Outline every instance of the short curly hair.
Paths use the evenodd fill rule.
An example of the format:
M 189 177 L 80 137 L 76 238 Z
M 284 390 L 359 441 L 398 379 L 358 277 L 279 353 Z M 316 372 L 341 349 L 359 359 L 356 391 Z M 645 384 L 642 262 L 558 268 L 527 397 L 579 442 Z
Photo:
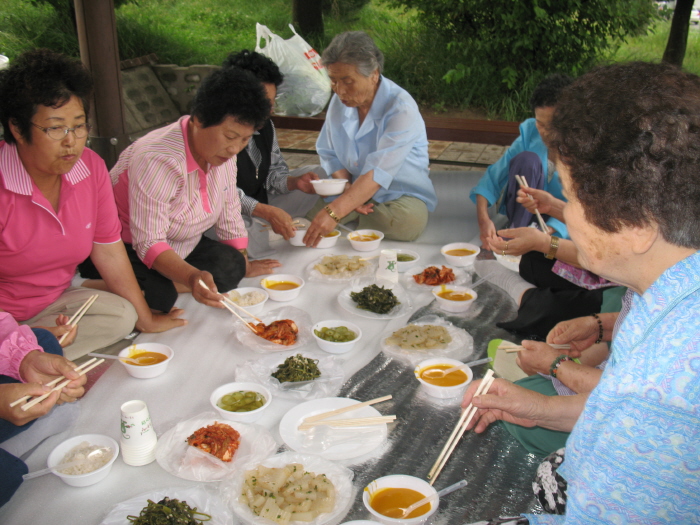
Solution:
M 277 65 L 271 58 L 257 52 L 244 49 L 238 52 L 229 54 L 222 64 L 223 68 L 233 67 L 237 67 L 250 72 L 260 81 L 264 83 L 273 84 L 278 88 L 282 83 L 284 78 Z
M 381 75 L 384 67 L 384 55 L 369 35 L 362 31 L 348 31 L 335 36 L 331 42 L 322 53 L 322 62 L 326 67 L 335 63 L 343 63 L 355 65 L 357 69 L 363 76 L 368 77 L 377 69 Z
M 201 122 L 205 128 L 221 124 L 228 116 L 232 117 L 241 124 L 252 125 L 255 129 L 259 129 L 263 126 L 271 111 L 271 106 L 261 83 L 251 72 L 235 67 L 229 67 L 213 71 L 210 75 L 205 78 L 196 93 L 192 103 L 191 114 Z
M 582 76 L 565 89 L 553 117 L 551 139 L 553 147 L 560 152 L 561 161 L 569 168 L 572 192 L 583 207 L 586 219 L 601 230 L 612 233 L 618 232 L 624 227 L 643 227 L 657 224 L 664 239 L 674 245 L 696 249 L 700 248 L 700 78 L 671 65 L 633 62 L 598 68 Z
M 63 106 L 74 96 L 80 99 L 87 118 L 90 107 L 90 97 L 93 85 L 91 75 L 81 62 L 47 49 L 37 49 L 22 53 L 6 70 L 0 70 L 0 122 L 5 130 L 4 138 L 7 143 L 16 143 L 16 139 L 10 129 L 10 123 L 15 125 L 24 139 L 31 144 L 31 120 L 40 105 L 56 108 Z
M 538 108 L 549 107 L 553 107 L 557 105 L 563 89 L 572 83 L 573 79 L 568 75 L 556 73 L 545 77 L 534 89 L 529 101 L 532 111 Z

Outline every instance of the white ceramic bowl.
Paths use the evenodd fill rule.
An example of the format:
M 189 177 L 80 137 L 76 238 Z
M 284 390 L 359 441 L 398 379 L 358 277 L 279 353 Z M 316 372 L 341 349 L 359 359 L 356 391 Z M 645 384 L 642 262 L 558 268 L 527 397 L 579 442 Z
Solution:
M 131 376 L 142 379 L 147 378 L 153 378 L 162 375 L 166 370 L 174 355 L 173 349 L 166 345 L 158 343 L 136 343 L 136 349 L 151 352 L 155 352 L 163 354 L 167 356 L 166 360 L 158 364 L 146 366 L 133 365 L 120 360 L 120 362 Z M 119 357 L 130 357 L 131 347 L 128 347 L 119 352 Z
M 327 320 L 314 324 L 312 332 L 314 337 L 319 347 L 326 352 L 334 354 L 341 354 L 351 351 L 362 336 L 362 332 L 359 326 L 351 322 L 342 320 Z M 344 326 L 355 333 L 356 337 L 352 341 L 344 342 L 337 342 L 327 341 L 317 336 L 315 331 L 325 327 L 330 328 L 339 327 Z
M 266 303 L 269 298 L 269 293 L 265 290 L 261 288 L 253 287 L 241 287 L 234 290 L 241 295 L 252 292 L 259 292 L 264 295 L 264 299 L 258 303 L 253 305 L 245 306 L 241 307 L 252 314 L 256 314 L 260 313 L 263 309 Z
M 275 274 L 261 280 L 261 285 L 263 289 L 267 291 L 271 300 L 281 302 L 291 301 L 298 297 L 305 283 L 304 279 L 295 275 L 287 274 Z M 269 284 L 278 282 L 293 282 L 299 285 L 297 287 L 287 290 L 276 290 L 269 288 Z
M 448 312 L 465 312 L 470 309 L 472 305 L 479 295 L 473 290 L 464 286 L 459 286 L 448 284 L 442 285 L 433 288 L 432 292 L 438 303 L 439 308 Z M 443 289 L 458 292 L 465 292 L 472 296 L 472 298 L 468 300 L 452 300 L 441 297 L 437 294 L 443 291 Z
M 399 273 L 403 273 L 420 260 L 420 255 L 416 252 L 411 250 L 405 249 L 396 249 L 397 256 L 403 254 L 412 256 L 414 259 L 410 261 L 397 261 L 397 268 Z
M 480 252 L 480 248 L 473 244 L 461 242 L 457 242 L 455 243 L 447 244 L 440 249 L 448 264 L 459 267 L 463 267 L 472 266 Z M 450 255 L 445 252 L 458 249 L 466 249 L 474 252 L 473 254 L 461 256 Z
M 113 456 L 107 464 L 89 473 L 76 475 L 72 475 L 64 474 L 56 471 L 52 472 L 68 485 L 78 487 L 86 487 L 97 483 L 105 478 L 111 470 L 113 464 L 119 454 L 119 445 L 115 440 L 108 436 L 97 434 L 85 434 L 68 439 L 55 447 L 48 457 L 47 462 L 47 467 L 54 467 L 61 463 L 66 454 L 73 448 L 83 442 L 87 442 L 91 445 L 103 446 L 111 448 L 113 452 Z
M 384 234 L 380 231 L 367 229 L 357 230 L 351 233 L 348 233 L 347 237 L 354 249 L 358 251 L 370 251 L 378 249 L 382 239 L 384 238 Z M 357 237 L 363 235 L 373 235 L 373 234 L 379 237 L 377 239 L 368 241 L 363 241 L 353 240 Z
M 316 193 L 323 196 L 329 196 L 338 195 L 342 193 L 348 181 L 345 179 L 334 179 L 323 179 L 310 181 L 312 184 Z
M 439 365 L 448 365 L 451 367 L 462 365 L 462 362 L 454 359 L 444 358 L 432 358 L 419 363 L 414 370 L 414 374 L 420 383 L 424 391 L 429 395 L 433 397 L 444 399 L 459 397 L 463 395 L 468 385 L 473 379 L 473 371 L 468 367 L 462 370 L 466 375 L 466 379 L 463 383 L 453 386 L 440 386 L 429 383 L 420 377 L 423 370 Z
M 373 486 L 372 491 L 384 488 L 406 488 L 414 490 L 422 494 L 426 497 L 436 493 L 436 490 L 428 482 L 416 477 L 405 475 L 391 475 L 379 478 L 371 483 L 363 492 L 363 503 L 374 519 L 386 525 L 418 525 L 427 521 L 430 516 L 436 512 L 439 504 L 439 498 L 433 499 L 430 504 L 431 508 L 428 512 L 416 518 L 404 519 L 390 518 L 379 513 L 370 506 L 370 500 L 368 488 Z
M 259 419 L 264 411 L 270 406 L 272 398 L 270 391 L 266 388 L 258 383 L 246 382 L 233 382 L 221 386 L 214 390 L 210 397 L 210 403 L 214 408 L 223 418 L 228 420 L 246 423 L 250 423 Z M 236 391 L 252 391 L 260 393 L 265 398 L 265 402 L 262 407 L 248 412 L 231 412 L 223 409 L 217 405 L 218 401 L 225 395 Z

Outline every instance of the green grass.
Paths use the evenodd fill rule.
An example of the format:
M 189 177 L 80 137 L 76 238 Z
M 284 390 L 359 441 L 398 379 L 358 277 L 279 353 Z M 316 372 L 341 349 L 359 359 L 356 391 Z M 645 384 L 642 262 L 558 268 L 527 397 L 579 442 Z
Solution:
M 138 4 L 127 3 L 117 9 L 117 22 L 121 59 L 127 59 L 155 53 L 161 63 L 172 63 L 184 66 L 195 64 L 219 64 L 229 52 L 247 48 L 253 49 L 256 45 L 255 24 L 259 21 L 284 38 L 290 38 L 291 0 L 138 0 Z M 325 17 L 325 35 L 310 42 L 318 51 L 322 50 L 334 35 L 345 30 L 363 29 L 371 34 L 386 56 L 385 74 L 408 90 L 423 107 L 446 112 L 468 108 L 477 109 L 493 118 L 519 120 L 528 115 L 527 101 L 534 80 L 509 98 L 496 99 L 491 95 L 494 91 L 487 67 L 468 72 L 464 81 L 448 84 L 442 78 L 460 60 L 447 52 L 447 43 L 438 35 L 425 29 L 414 12 L 405 12 L 389 7 L 380 0 L 374 0 L 355 15 L 341 19 Z M 28 0 L 3 0 L 0 6 L 0 53 L 12 59 L 25 50 L 34 47 L 47 47 L 78 57 L 77 39 L 67 16 L 59 16 L 50 5 Z M 614 49 L 605 57 L 606 61 L 648 60 L 660 61 L 666 43 L 670 22 L 659 22 L 649 35 L 632 38 Z M 684 66 L 689 71 L 700 74 L 700 31 L 691 29 Z

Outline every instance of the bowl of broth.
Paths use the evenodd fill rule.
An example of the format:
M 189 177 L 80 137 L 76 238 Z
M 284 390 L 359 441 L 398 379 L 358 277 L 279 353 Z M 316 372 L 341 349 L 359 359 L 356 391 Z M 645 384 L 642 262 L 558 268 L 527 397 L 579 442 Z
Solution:
M 478 296 L 476 292 L 470 288 L 448 284 L 444 284 L 433 288 L 432 292 L 438 303 L 439 308 L 448 312 L 465 312 L 470 309 Z
M 426 497 L 436 494 L 436 490 L 427 482 L 419 478 L 406 475 L 390 475 L 373 480 L 363 491 L 363 503 L 372 516 L 372 519 L 387 525 L 418 525 L 427 521 L 437 510 L 440 498 L 436 497 L 428 503 L 416 509 L 407 517 L 402 519 L 391 517 L 397 515 L 397 508 L 405 508 Z
M 382 239 L 384 238 L 384 234 L 381 231 L 366 229 L 356 230 L 346 236 L 354 249 L 358 251 L 370 251 L 378 249 Z
M 430 396 L 442 399 L 461 397 L 464 393 L 467 387 L 473 378 L 473 374 L 470 368 L 459 369 L 443 376 L 426 373 L 431 370 L 446 370 L 463 364 L 462 362 L 454 359 L 444 358 L 432 358 L 419 363 L 414 370 L 414 374 L 421 385 L 421 388 Z
M 166 370 L 174 355 L 173 349 L 166 345 L 158 343 L 140 343 L 128 347 L 119 352 L 119 358 L 124 357 L 136 360 L 138 364 L 131 361 L 119 360 L 131 376 L 138 378 L 153 378 L 162 375 Z
M 270 299 L 274 301 L 283 302 L 294 300 L 299 296 L 301 290 L 305 283 L 304 279 L 295 275 L 287 274 L 275 274 L 261 280 L 260 284 L 264 290 L 268 292 Z
M 480 248 L 474 244 L 462 242 L 447 244 L 440 249 L 448 264 L 459 267 L 463 267 L 472 266 L 480 252 Z
M 399 273 L 403 273 L 411 267 L 415 265 L 420 259 L 420 255 L 416 252 L 411 250 L 405 249 L 396 249 L 397 257 L 397 269 Z

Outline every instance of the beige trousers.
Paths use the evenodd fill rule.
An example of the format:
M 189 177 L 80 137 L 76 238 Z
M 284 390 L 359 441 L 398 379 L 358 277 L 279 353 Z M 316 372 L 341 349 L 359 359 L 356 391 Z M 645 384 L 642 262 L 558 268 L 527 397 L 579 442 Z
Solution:
M 76 340 L 70 345 L 64 348 L 64 356 L 70 360 L 74 360 L 87 354 L 110 345 L 120 340 L 133 331 L 137 318 L 136 311 L 130 302 L 119 296 L 108 292 L 79 287 L 69 287 L 57 300 L 37 315 L 21 323 L 34 327 L 40 326 L 49 327 L 55 326 L 55 319 L 60 313 L 70 317 L 79 309 L 92 294 L 100 295 L 79 322 Z

